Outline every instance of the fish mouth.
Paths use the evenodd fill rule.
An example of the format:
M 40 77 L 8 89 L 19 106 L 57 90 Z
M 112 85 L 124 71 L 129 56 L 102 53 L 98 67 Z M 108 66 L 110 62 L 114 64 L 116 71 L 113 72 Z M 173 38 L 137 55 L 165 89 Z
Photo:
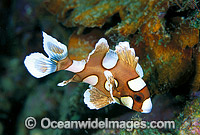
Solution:
M 141 109 L 137 107 L 138 108 L 133 108 L 133 110 L 138 112 L 142 112 L 142 109 Z

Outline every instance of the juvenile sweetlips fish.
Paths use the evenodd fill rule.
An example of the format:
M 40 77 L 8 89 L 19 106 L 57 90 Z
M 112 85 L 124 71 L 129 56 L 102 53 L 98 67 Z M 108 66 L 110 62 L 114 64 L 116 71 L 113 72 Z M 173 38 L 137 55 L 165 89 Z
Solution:
M 66 85 L 70 82 L 82 82 L 90 84 L 89 89 L 86 90 L 84 94 L 84 103 L 91 109 L 99 109 L 113 103 L 117 103 L 125 106 L 129 108 L 143 113 L 147 113 L 151 112 L 152 106 L 150 95 L 149 91 L 145 83 L 142 78 L 143 76 L 143 71 L 141 67 L 138 63 L 139 58 L 135 56 L 135 50 L 129 46 L 129 42 L 119 42 L 114 51 L 109 48 L 106 38 L 102 38 L 96 43 L 95 48 L 89 55 L 87 59 L 81 61 L 71 60 L 68 56 L 67 47 L 63 44 L 59 42 L 54 38 L 50 36 L 43 32 L 43 46 L 45 51 L 49 57 L 48 58 L 42 54 L 37 52 L 31 54 L 25 58 L 24 63 L 30 74 L 37 78 L 43 77 L 51 73 L 61 70 L 65 70 L 77 73 L 70 79 L 62 82 L 57 85 L 62 86 Z

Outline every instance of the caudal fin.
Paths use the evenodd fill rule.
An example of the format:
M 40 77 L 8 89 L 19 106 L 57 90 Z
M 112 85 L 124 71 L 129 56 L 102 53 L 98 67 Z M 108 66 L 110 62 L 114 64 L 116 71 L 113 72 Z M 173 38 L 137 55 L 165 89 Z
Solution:
M 65 59 L 67 56 L 68 55 L 67 48 L 65 45 L 59 42 L 54 38 L 49 35 L 48 36 L 45 32 L 41 32 L 43 33 L 43 47 L 45 51 L 51 60 L 52 59 L 56 61 L 59 61 Z
M 42 32 L 43 36 L 43 47 L 49 58 L 40 53 L 33 53 L 26 57 L 24 61 L 24 63 L 26 67 L 31 74 L 32 75 L 37 78 L 40 78 L 45 76 L 56 71 L 59 61 L 64 60 L 66 59 L 67 64 L 72 62 L 67 62 L 68 61 L 72 61 L 69 59 L 67 59 L 68 52 L 67 51 L 67 47 L 63 44 L 59 42 L 54 38 L 48 35 L 44 32 Z M 64 66 L 67 67 L 68 65 Z M 60 64 L 59 65 L 60 67 Z
M 40 78 L 45 76 L 56 71 L 56 63 L 52 61 L 48 58 L 42 54 L 37 52 L 38 53 L 31 53 L 28 57 L 27 55 L 24 61 L 24 63 L 27 69 L 30 73 L 32 75 L 37 78 Z

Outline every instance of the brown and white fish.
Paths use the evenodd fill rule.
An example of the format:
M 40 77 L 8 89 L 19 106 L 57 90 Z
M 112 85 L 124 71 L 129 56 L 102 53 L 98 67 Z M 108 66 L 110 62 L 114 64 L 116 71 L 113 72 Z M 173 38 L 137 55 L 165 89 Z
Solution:
M 130 47 L 128 42 L 121 42 L 116 46 L 115 50 L 110 50 L 106 39 L 102 38 L 96 43 L 95 49 L 91 52 L 86 60 L 79 61 L 71 60 L 68 56 L 67 47 L 63 44 L 59 42 L 54 38 L 50 36 L 43 32 L 43 45 L 44 49 L 48 56 L 48 58 L 40 53 L 32 53 L 24 59 L 24 63 L 29 72 L 36 78 L 40 78 L 45 76 L 56 71 L 63 70 L 70 71 L 76 73 L 70 80 L 64 81 L 58 84 L 58 86 L 63 86 L 71 82 L 82 82 L 90 84 L 89 89 L 86 90 L 84 94 L 84 103 L 91 109 L 99 109 L 113 103 L 117 103 L 125 106 L 129 108 L 143 113 L 147 113 L 151 112 L 152 106 L 150 95 L 149 91 L 145 83 L 142 78 L 143 76 L 143 71 L 141 67 L 138 63 L 139 58 L 135 56 L 135 52 L 133 48 Z

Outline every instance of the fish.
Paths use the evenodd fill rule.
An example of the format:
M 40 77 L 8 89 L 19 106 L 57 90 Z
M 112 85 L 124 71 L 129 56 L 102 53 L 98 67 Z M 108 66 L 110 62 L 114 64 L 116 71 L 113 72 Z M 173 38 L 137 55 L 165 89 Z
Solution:
M 106 106 L 110 104 L 116 103 L 127 107 L 132 110 L 134 110 L 143 113 L 150 113 L 152 109 L 152 104 L 149 91 L 146 84 L 142 78 L 144 75 L 142 68 L 138 62 L 139 58 L 135 54 L 135 50 L 132 48 L 130 48 L 129 42 L 125 41 L 124 42 L 120 42 L 115 46 L 115 50 L 109 49 L 108 41 L 104 38 L 101 38 L 96 44 L 94 49 L 89 54 L 87 58 L 80 61 L 70 59 L 68 53 L 67 46 L 63 44 L 53 37 L 49 35 L 42 31 L 43 39 L 43 47 L 45 52 L 47 53 L 48 57 L 38 52 L 32 53 L 28 56 L 26 56 L 24 62 L 25 66 L 31 75 L 37 78 L 40 78 L 57 71 L 64 70 L 73 72 L 75 74 L 71 79 L 62 81 L 62 82 L 57 84 L 57 86 L 64 86 L 71 82 L 84 83 L 88 83 L 89 87 L 84 93 L 84 103 L 91 109 L 95 109 L 97 110 Z

